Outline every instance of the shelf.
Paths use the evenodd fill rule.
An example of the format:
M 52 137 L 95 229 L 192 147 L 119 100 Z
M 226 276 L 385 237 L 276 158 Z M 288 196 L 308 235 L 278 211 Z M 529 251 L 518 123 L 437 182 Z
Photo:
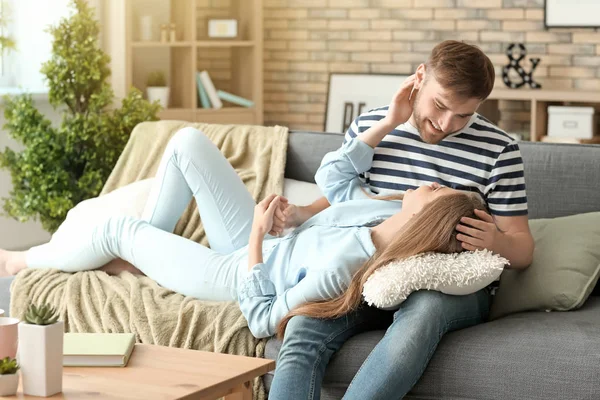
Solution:
M 224 107 L 220 109 L 208 108 L 204 108 L 196 109 L 196 113 L 200 115 L 207 114 L 229 114 L 248 113 L 252 113 L 256 110 L 252 107 L 249 108 L 245 107 Z
M 530 128 L 529 137 L 531 141 L 538 141 L 545 137 L 545 141 L 553 140 L 546 137 L 547 133 L 548 115 L 547 106 L 558 103 L 568 104 L 573 103 L 588 104 L 593 106 L 597 109 L 600 108 L 600 93 L 592 91 L 574 90 L 521 89 L 511 89 L 501 88 L 499 89 L 494 89 L 486 101 L 482 103 L 478 112 L 486 117 L 496 124 L 501 120 L 501 114 L 499 106 L 499 101 L 524 101 L 530 103 Z M 591 142 L 581 142 L 584 143 L 593 143 Z
M 188 41 L 166 42 L 143 42 L 139 41 L 130 43 L 133 48 L 158 48 L 163 47 L 167 48 L 172 47 L 190 47 L 194 46 L 201 47 L 252 47 L 256 44 L 250 40 L 202 40 L 200 41 Z
M 600 102 L 600 93 L 595 91 L 557 90 L 533 89 L 494 89 L 488 98 L 492 100 L 516 100 L 528 101 L 530 100 L 543 101 L 572 102 Z
M 192 121 L 193 119 L 195 109 L 188 108 L 169 108 L 167 109 L 162 109 L 158 114 L 159 118 L 165 120 L 177 120 Z
M 113 81 L 119 93 L 125 93 L 131 85 L 145 92 L 148 76 L 153 72 L 163 70 L 170 88 L 169 107 L 159 112 L 159 118 L 195 122 L 226 124 L 263 124 L 263 17 L 262 0 L 231 0 L 213 7 L 213 2 L 202 2 L 202 6 L 197 0 L 118 0 L 115 7 L 110 8 L 107 20 L 111 26 L 126 20 L 126 30 L 110 30 L 113 34 L 108 38 L 111 59 L 124 61 L 122 70 L 115 68 Z M 196 77 L 200 69 L 208 71 L 216 87 L 229 91 L 254 102 L 254 108 L 227 106 L 221 109 L 201 109 Z M 151 15 L 154 21 L 159 23 L 166 19 L 176 25 L 177 42 L 163 42 L 155 35 L 151 41 L 142 41 L 138 22 L 140 15 Z M 208 38 L 206 22 L 217 16 L 216 9 L 224 17 L 237 19 L 240 36 L 233 38 Z
M 254 41 L 248 40 L 203 40 L 197 41 L 195 43 L 197 47 L 251 47 L 255 45 Z
M 179 47 L 192 47 L 194 42 L 187 41 L 165 42 L 141 42 L 132 42 L 131 45 L 134 48 L 159 48 L 164 47 L 162 48 Z

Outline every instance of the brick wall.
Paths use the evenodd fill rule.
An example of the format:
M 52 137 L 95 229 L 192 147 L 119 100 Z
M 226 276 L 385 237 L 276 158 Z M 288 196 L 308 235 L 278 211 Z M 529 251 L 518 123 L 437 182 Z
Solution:
M 508 63 L 504 51 L 510 42 L 524 42 L 530 57 L 541 57 L 541 62 L 533 76 L 546 88 L 600 90 L 600 33 L 593 29 L 544 29 L 544 0 L 264 0 L 264 59 L 265 123 L 286 125 L 294 129 L 323 130 L 328 78 L 331 72 L 381 73 L 410 74 L 426 59 L 434 44 L 447 39 L 463 40 L 480 46 L 489 56 L 496 66 L 497 76 L 501 76 L 501 68 Z M 503 119 L 500 126 L 512 132 L 528 132 L 526 104 L 519 102 L 506 102 L 501 104 Z M 497 81 L 498 88 L 504 85 Z

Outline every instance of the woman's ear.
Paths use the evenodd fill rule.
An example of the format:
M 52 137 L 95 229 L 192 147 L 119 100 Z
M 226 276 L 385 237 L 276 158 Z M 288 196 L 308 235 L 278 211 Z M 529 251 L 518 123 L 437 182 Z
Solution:
M 422 86 L 425 79 L 426 73 L 426 68 L 425 64 L 420 64 L 417 69 L 415 73 L 415 82 L 414 86 L 417 90 L 421 89 Z

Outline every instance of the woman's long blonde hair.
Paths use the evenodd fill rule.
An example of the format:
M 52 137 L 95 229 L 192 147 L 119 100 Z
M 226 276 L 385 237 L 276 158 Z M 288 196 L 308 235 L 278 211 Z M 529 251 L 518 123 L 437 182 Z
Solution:
M 346 291 L 338 297 L 330 300 L 308 302 L 290 311 L 278 325 L 277 336 L 283 338 L 287 324 L 292 317 L 301 315 L 315 318 L 328 319 L 340 317 L 356 309 L 361 304 L 363 287 L 367 280 L 376 270 L 394 260 L 407 258 L 417 254 L 431 251 L 435 252 L 450 253 L 463 251 L 461 244 L 456 238 L 457 233 L 455 229 L 462 217 L 477 218 L 474 209 L 486 210 L 485 205 L 476 193 L 468 193 L 464 192 L 441 196 L 428 204 L 405 224 L 393 240 L 386 248 L 377 250 L 370 259 L 365 262 L 355 274 Z M 402 195 L 393 195 L 377 198 L 383 200 L 402 199 Z

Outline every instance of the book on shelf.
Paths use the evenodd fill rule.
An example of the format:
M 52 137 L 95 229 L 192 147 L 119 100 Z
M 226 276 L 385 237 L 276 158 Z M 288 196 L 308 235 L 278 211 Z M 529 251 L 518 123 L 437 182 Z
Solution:
M 200 104 L 202 108 L 212 108 L 211 104 L 205 89 L 203 85 L 202 84 L 200 76 L 200 72 L 197 72 L 196 77 L 196 81 L 199 95 L 200 103 Z
M 220 109 L 223 105 L 221 99 L 218 97 L 217 92 L 208 72 L 206 70 L 202 70 L 199 75 L 201 83 L 213 107 L 213 108 Z
M 582 144 L 600 144 L 600 136 L 595 136 L 591 138 L 582 139 L 576 138 L 566 137 L 544 136 L 541 139 L 542 142 L 553 143 L 559 143 Z
M 254 106 L 254 102 L 245 98 L 233 94 L 222 90 L 217 90 L 217 93 L 220 99 L 224 100 L 237 105 L 250 108 Z
M 127 365 L 135 344 L 135 335 L 132 333 L 64 333 L 63 362 L 63 366 L 90 366 L 123 367 Z

